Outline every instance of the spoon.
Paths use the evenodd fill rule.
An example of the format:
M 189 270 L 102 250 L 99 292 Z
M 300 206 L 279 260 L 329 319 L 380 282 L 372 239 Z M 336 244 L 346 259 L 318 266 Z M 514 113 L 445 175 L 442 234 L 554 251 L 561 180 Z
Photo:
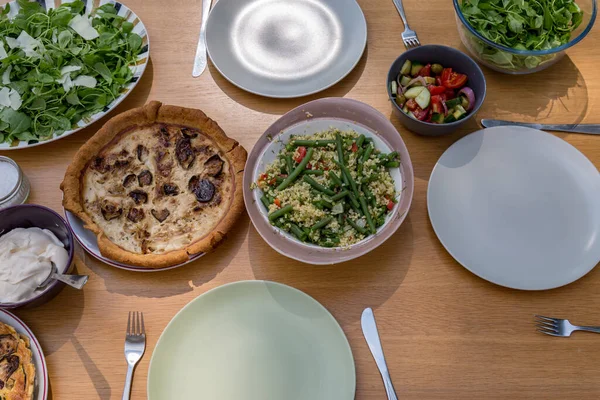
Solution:
M 37 290 L 40 290 L 46 287 L 52 280 L 57 280 L 66 284 L 74 288 L 81 290 L 88 280 L 90 276 L 84 275 L 76 275 L 60 274 L 57 269 L 55 263 L 51 261 L 51 272 L 46 280 L 38 286 Z

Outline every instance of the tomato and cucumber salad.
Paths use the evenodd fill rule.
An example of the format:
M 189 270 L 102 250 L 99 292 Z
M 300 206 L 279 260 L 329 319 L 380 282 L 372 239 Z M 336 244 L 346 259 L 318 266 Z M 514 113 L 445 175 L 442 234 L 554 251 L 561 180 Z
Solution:
M 432 63 L 423 64 L 417 61 L 406 60 L 403 65 L 396 79 L 390 82 L 392 97 L 405 114 L 413 118 L 421 121 L 440 124 L 454 122 L 466 117 L 475 106 L 475 96 L 473 90 L 467 86 L 468 76 L 437 63 Z

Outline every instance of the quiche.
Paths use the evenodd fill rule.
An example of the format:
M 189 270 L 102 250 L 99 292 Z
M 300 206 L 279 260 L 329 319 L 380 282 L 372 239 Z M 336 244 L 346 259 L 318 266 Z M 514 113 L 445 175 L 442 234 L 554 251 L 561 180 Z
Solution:
M 32 360 L 32 355 L 28 338 L 17 333 L 13 327 L 0 322 L 0 399 L 9 400 L 31 400 L 33 397 L 35 378 L 35 367 Z
M 83 220 L 86 228 L 96 234 L 99 248 L 102 255 L 114 261 L 142 267 L 157 268 L 172 266 L 189 260 L 191 255 L 209 252 L 219 245 L 243 210 L 242 178 L 247 152 L 238 142 L 226 136 L 222 129 L 200 110 L 164 105 L 159 102 L 151 102 L 143 107 L 127 111 L 111 119 L 87 142 L 81 147 L 66 172 L 61 188 L 64 194 L 63 206 Z

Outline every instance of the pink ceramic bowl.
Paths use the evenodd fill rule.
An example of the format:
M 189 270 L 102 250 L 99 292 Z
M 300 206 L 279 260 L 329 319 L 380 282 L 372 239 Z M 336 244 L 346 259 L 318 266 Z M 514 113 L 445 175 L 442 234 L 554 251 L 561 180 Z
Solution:
M 245 205 L 254 226 L 265 241 L 274 249 L 283 255 L 302 262 L 319 265 L 340 263 L 366 254 L 386 241 L 399 227 L 406 217 L 412 200 L 414 185 L 413 169 L 408 151 L 400 135 L 387 118 L 370 106 L 355 100 L 340 98 L 325 98 L 306 103 L 288 112 L 267 129 L 255 145 L 249 156 L 245 169 L 243 186 Z M 260 200 L 262 192 L 259 188 L 251 189 L 252 184 L 275 158 L 289 140 L 290 135 L 309 135 L 332 127 L 342 130 L 353 130 L 373 139 L 376 148 L 386 152 L 398 151 L 401 161 L 400 168 L 392 169 L 391 174 L 394 179 L 397 193 L 401 193 L 398 203 L 389 214 L 385 223 L 376 233 L 349 247 L 326 248 L 302 242 L 269 223 L 266 209 Z

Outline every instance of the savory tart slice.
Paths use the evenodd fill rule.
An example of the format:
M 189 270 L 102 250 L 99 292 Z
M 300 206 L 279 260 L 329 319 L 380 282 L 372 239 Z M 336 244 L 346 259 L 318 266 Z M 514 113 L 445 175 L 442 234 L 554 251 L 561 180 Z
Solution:
M 35 378 L 35 367 L 32 360 L 32 354 L 30 348 L 30 343 L 28 338 L 17 333 L 13 327 L 0 322 L 0 399 L 11 400 L 31 400 L 33 397 Z
M 247 152 L 235 140 L 228 138 L 219 126 L 199 110 L 163 105 L 158 102 L 151 102 L 143 107 L 131 110 L 112 118 L 79 150 L 67 171 L 61 187 L 64 193 L 63 206 L 84 221 L 86 227 L 97 235 L 100 252 L 108 258 L 122 263 L 151 268 L 167 267 L 187 261 L 190 255 L 211 251 L 223 240 L 236 219 L 243 212 L 242 178 Z

